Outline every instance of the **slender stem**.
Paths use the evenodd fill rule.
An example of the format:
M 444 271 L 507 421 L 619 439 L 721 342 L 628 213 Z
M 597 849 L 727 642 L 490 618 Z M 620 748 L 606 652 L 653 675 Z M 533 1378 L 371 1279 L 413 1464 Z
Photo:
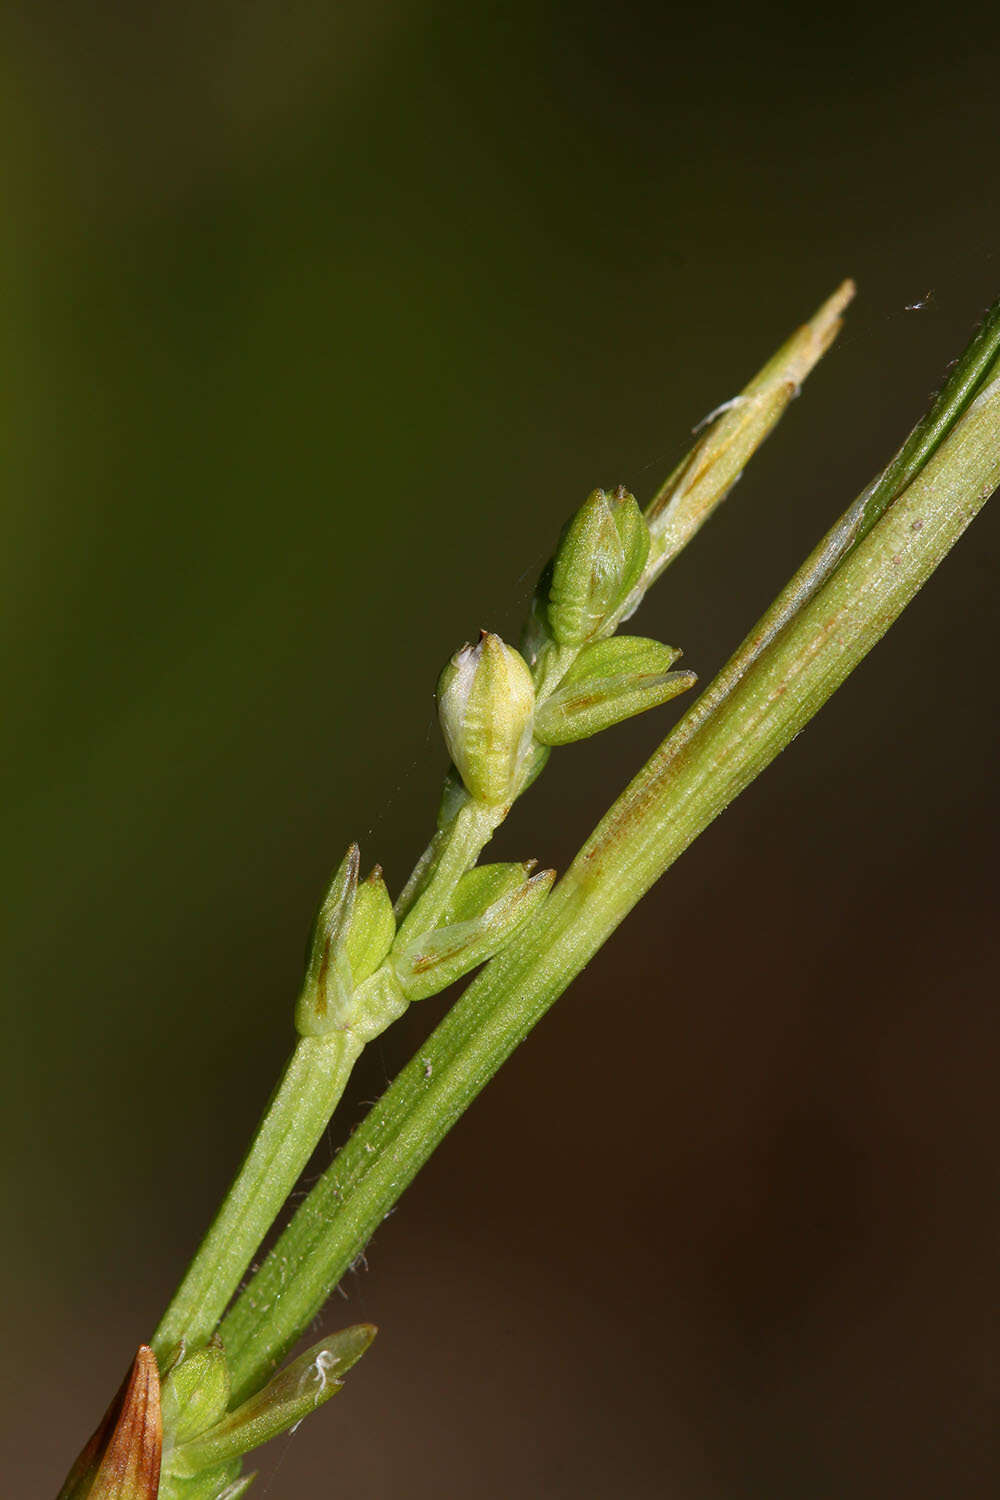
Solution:
M 351 1033 L 339 1032 L 299 1040 L 230 1190 L 198 1250 L 152 1342 L 161 1370 L 182 1341 L 191 1347 L 207 1341 L 270 1226 L 279 1213 L 304 1166 L 302 1141 L 318 1141 L 340 1097 L 362 1045 Z
M 162 1366 L 179 1345 L 197 1346 L 211 1335 L 258 1248 L 306 1164 L 343 1093 L 364 1041 L 348 1029 L 300 1039 L 281 1077 L 250 1148 L 155 1335 L 153 1345 Z M 470 800 L 461 807 L 445 836 L 426 888 L 415 904 L 404 927 L 417 932 L 433 927 L 462 874 L 474 863 L 495 826 L 499 816 Z M 386 1024 L 399 1012 L 389 1007 Z
M 511 945 L 485 968 L 360 1126 L 296 1214 L 256 1278 L 232 1307 L 221 1328 L 237 1397 L 257 1387 L 302 1331 L 424 1162 L 494 1073 L 645 892 L 689 844 L 789 742 L 868 652 L 936 567 L 1000 481 L 1000 379 L 976 396 L 975 401 L 920 474 L 696 729 L 676 751 L 670 735 L 606 815 L 538 916 Z
M 434 860 L 422 889 L 410 907 L 399 929 L 397 941 L 404 944 L 409 938 L 430 931 L 437 924 L 461 877 L 472 867 L 506 813 L 506 808 L 488 807 L 467 796 L 436 846 Z
M 864 512 L 851 545 L 861 540 L 893 501 L 920 470 L 990 378 L 994 361 L 1000 348 L 1000 298 L 990 308 L 968 346 L 956 362 L 948 379 L 926 416 L 919 422 L 885 471 L 860 499 Z

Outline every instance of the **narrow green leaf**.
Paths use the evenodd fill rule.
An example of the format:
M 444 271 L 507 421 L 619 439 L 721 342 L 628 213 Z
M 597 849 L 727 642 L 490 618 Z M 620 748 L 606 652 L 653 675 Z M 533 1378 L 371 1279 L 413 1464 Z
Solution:
M 560 684 L 537 708 L 535 723 L 536 741 L 548 747 L 579 740 L 665 702 L 693 685 L 696 679 L 693 673 L 670 673 L 670 668 L 682 653 L 678 649 L 641 637 L 618 636 L 591 643 L 583 648 L 563 676 Z
M 556 872 L 548 870 L 521 882 L 517 889 L 501 897 L 474 918 L 440 927 L 418 938 L 393 959 L 397 979 L 408 1000 L 416 1001 L 438 993 L 456 980 L 494 955 L 533 914 L 551 889 Z
M 694 686 L 698 678 L 690 671 L 636 672 L 603 677 L 588 675 L 571 682 L 568 674 L 564 684 L 541 707 L 536 719 L 535 733 L 540 742 L 552 746 L 563 745 L 583 739 L 648 710 L 662 705 Z
M 171 1460 L 173 1469 L 182 1476 L 217 1467 L 256 1448 L 295 1425 L 343 1388 L 342 1376 L 364 1355 L 378 1332 L 373 1324 L 357 1324 L 325 1339 L 276 1374 L 267 1385 L 205 1433 L 176 1449 Z
M 579 686 L 591 680 L 617 676 L 661 674 L 669 670 L 682 654 L 681 650 L 648 638 L 621 635 L 595 642 L 583 648 L 562 679 L 562 686 Z

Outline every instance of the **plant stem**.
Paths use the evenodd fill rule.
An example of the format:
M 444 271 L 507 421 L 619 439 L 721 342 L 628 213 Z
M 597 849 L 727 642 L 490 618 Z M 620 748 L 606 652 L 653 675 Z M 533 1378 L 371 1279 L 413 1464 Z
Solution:
M 932 458 L 828 579 L 769 642 L 690 733 L 679 724 L 609 811 L 533 922 L 479 975 L 353 1135 L 292 1220 L 262 1269 L 234 1305 L 221 1328 L 237 1397 L 255 1389 L 298 1337 L 429 1155 L 508 1056 L 642 896 L 689 844 L 788 743 L 869 651 L 944 557 L 1000 481 L 1000 380 L 995 379 L 976 398 Z
M 253 1256 L 300 1175 L 303 1166 L 301 1139 L 318 1140 L 343 1090 L 362 1045 L 350 1032 L 335 1031 L 326 1036 L 300 1039 L 259 1126 L 250 1149 L 219 1212 L 205 1236 L 151 1343 L 161 1369 L 165 1369 L 180 1343 L 195 1347 L 209 1339 Z
M 433 845 L 435 853 L 425 881 L 400 925 L 397 939 L 402 945 L 411 937 L 432 930 L 441 917 L 462 875 L 475 865 L 482 851 L 506 813 L 506 808 L 488 807 L 466 795 L 452 821 Z
M 711 683 L 691 707 L 670 737 L 675 755 L 730 692 L 764 650 L 812 598 L 927 463 L 988 379 L 990 370 L 1000 350 L 1000 300 L 989 311 L 926 416 L 917 425 L 881 475 L 870 484 L 824 536 Z

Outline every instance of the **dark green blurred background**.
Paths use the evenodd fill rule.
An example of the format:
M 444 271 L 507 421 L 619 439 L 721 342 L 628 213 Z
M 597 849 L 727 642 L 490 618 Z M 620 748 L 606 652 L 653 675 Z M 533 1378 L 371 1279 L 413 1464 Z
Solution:
M 683 450 L 694 422 L 737 387 L 845 273 L 861 285 L 847 333 L 722 512 L 643 609 L 638 628 L 685 647 L 687 663 L 709 676 L 818 534 L 892 451 L 1000 284 L 995 12 L 530 4 L 70 3 L 8 7 L 3 40 L 5 547 L 6 1266 L 3 1495 L 49 1500 L 140 1340 L 149 1334 L 237 1158 L 284 1055 L 305 933 L 325 877 L 353 836 L 398 886 L 428 832 L 443 764 L 430 695 L 440 662 L 482 624 L 513 634 L 562 519 L 593 485 L 627 482 L 644 498 Z M 999 509 L 993 509 L 819 721 L 684 858 L 492 1086 L 384 1226 L 328 1325 L 371 1317 L 383 1334 L 339 1401 L 264 1455 L 263 1496 L 834 1500 L 997 1493 L 997 1249 L 995 641 Z M 501 835 L 500 850 L 560 865 L 676 715 L 673 708 L 560 754 Z M 356 1120 L 441 1012 L 428 1001 L 369 1051 L 334 1141 Z

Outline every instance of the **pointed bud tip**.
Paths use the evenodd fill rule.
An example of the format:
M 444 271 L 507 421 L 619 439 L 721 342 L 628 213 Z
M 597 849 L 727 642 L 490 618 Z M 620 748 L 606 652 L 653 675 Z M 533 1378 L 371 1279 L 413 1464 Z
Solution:
M 840 312 L 844 310 L 854 298 L 857 292 L 857 285 L 853 278 L 848 277 L 844 279 L 829 300 L 829 304 L 835 311 Z
M 81 1454 L 60 1494 L 60 1500 L 73 1500 L 85 1494 L 89 1500 L 156 1500 L 159 1488 L 162 1446 L 162 1426 L 159 1371 L 155 1356 L 150 1346 L 142 1345 L 138 1350 L 126 1379 L 101 1423 Z
M 841 283 L 803 327 L 793 345 L 788 365 L 787 377 L 797 389 L 833 343 L 843 326 L 843 313 L 856 294 L 856 284 L 849 277 Z
M 539 872 L 528 880 L 525 890 L 537 891 L 550 889 L 557 877 L 557 872 L 550 868 Z

